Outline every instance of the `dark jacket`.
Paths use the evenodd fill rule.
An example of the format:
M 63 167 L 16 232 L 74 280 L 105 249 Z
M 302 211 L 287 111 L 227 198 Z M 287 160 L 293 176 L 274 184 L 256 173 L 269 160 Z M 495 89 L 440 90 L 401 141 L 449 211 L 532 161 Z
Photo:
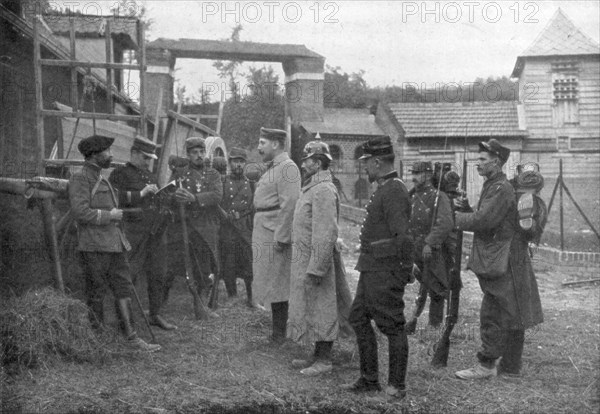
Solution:
M 543 318 L 537 283 L 531 265 L 527 242 L 517 230 L 518 222 L 516 200 L 513 188 L 503 173 L 499 173 L 484 182 L 477 209 L 476 211 L 467 213 L 456 212 L 456 226 L 461 230 L 474 232 L 472 253 L 466 266 L 475 272 L 478 277 L 482 291 L 495 297 L 498 302 L 512 317 L 511 327 L 515 329 L 528 328 L 542 322 Z M 480 269 L 507 269 L 502 274 L 483 274 Z
M 121 223 L 110 221 L 110 211 L 114 208 L 118 208 L 118 196 L 107 179 L 101 177 L 101 168 L 94 164 L 86 162 L 81 171 L 72 175 L 69 182 L 69 197 L 72 216 L 77 223 L 78 231 L 78 250 L 90 252 L 122 252 L 130 249 L 130 245 L 121 227 Z
M 253 203 L 254 187 L 246 177 L 242 176 L 229 175 L 224 177 L 223 186 L 223 197 L 221 202 L 221 206 L 225 212 L 231 213 L 229 219 L 221 222 L 220 235 L 221 240 L 234 240 L 242 236 L 250 245 L 252 239 L 253 219 Z
M 395 171 L 382 178 L 385 179 L 378 187 L 371 197 L 367 206 L 367 214 L 362 226 L 360 235 L 361 251 L 356 268 L 360 271 L 375 271 L 398 270 L 402 268 L 412 268 L 412 261 L 413 245 L 409 233 L 409 224 L 411 205 L 407 189 Z M 393 239 L 396 248 L 390 249 L 387 243 L 383 246 L 372 245 L 377 241 Z

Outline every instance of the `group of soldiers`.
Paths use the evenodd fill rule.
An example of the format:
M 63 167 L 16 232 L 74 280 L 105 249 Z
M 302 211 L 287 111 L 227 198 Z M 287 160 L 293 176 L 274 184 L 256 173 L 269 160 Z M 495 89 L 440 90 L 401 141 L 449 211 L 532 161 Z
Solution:
M 69 191 L 73 214 L 78 224 L 79 245 L 86 282 L 87 300 L 95 327 L 103 323 L 102 304 L 104 284 L 112 289 L 124 334 L 132 346 L 152 352 L 161 346 L 147 343 L 137 336 L 131 322 L 132 283 L 140 273 L 147 273 L 150 323 L 168 331 L 177 328 L 159 315 L 175 276 L 185 274 L 182 227 L 177 220 L 185 220 L 200 291 L 205 291 L 222 276 L 229 296 L 236 295 L 236 277 L 245 280 L 248 306 L 270 308 L 272 319 L 272 341 L 280 343 L 286 340 L 314 344 L 314 353 L 306 358 L 290 361 L 303 375 L 318 375 L 332 371 L 332 345 L 340 334 L 356 334 L 360 364 L 360 379 L 342 388 L 354 392 L 380 391 L 377 339 L 371 321 L 389 340 L 389 373 L 385 394 L 391 398 L 404 399 L 409 348 L 407 334 L 411 332 L 404 315 L 404 289 L 417 273 L 421 286 L 418 301 L 422 305 L 427 295 L 431 298 L 429 324 L 439 326 L 443 320 L 444 301 L 450 288 L 460 288 L 460 271 L 454 259 L 458 248 L 456 234 L 462 230 L 474 231 L 473 251 L 468 266 L 477 275 L 482 289 L 481 328 L 482 347 L 475 367 L 455 373 L 459 379 L 480 379 L 502 373 L 519 374 L 525 329 L 542 322 L 541 306 L 526 239 L 517 227 L 525 220 L 518 209 L 515 190 L 501 169 L 511 152 L 494 140 L 480 143 L 477 171 L 486 179 L 477 208 L 473 210 L 457 190 L 458 174 L 440 168 L 437 177 L 431 162 L 415 162 L 411 171 L 414 186 L 409 193 L 395 168 L 395 153 L 389 136 L 374 138 L 363 144 L 361 159 L 370 182 L 378 184 L 366 207 L 366 217 L 360 231 L 360 252 L 356 268 L 360 273 L 355 298 L 351 297 L 338 244 L 340 199 L 329 168 L 332 158 L 327 144 L 318 139 L 305 145 L 300 170 L 285 151 L 286 131 L 261 128 L 257 149 L 266 168 L 256 183 L 245 177 L 246 151 L 234 148 L 229 153 L 230 175 L 221 174 L 207 164 L 204 138 L 186 139 L 187 162 L 173 167 L 174 191 L 159 189 L 149 167 L 157 145 L 141 137 L 134 140 L 129 164 L 115 169 L 107 180 L 100 173 L 110 165 L 112 138 L 93 136 L 81 141 L 79 148 L 86 161 L 82 171 L 72 176 Z M 183 204 L 184 212 L 179 217 L 171 212 Z

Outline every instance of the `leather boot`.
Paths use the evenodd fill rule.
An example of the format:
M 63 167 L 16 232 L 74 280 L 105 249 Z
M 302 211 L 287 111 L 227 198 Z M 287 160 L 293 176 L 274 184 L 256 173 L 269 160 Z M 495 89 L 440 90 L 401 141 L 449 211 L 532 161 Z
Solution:
M 360 325 L 354 325 L 359 353 L 361 378 L 363 379 L 368 383 L 378 384 L 378 350 L 376 337 L 370 322 L 368 324 Z
M 271 303 L 272 315 L 272 328 L 273 326 L 272 341 L 280 343 L 285 340 L 287 332 L 288 306 L 288 302 L 281 302 Z
M 120 299 L 115 299 L 115 306 L 118 324 L 119 329 L 121 332 L 125 332 L 127 328 L 125 325 L 125 321 L 123 320 L 123 316 L 119 309 L 120 304 L 119 303 Z M 127 304 L 128 315 L 133 315 L 131 298 L 127 298 Z M 129 322 L 133 330 L 135 331 L 135 322 L 131 319 Z
M 255 308 L 256 306 L 253 299 L 252 286 L 252 282 L 247 280 L 245 280 L 245 285 L 247 298 L 246 305 L 251 308 Z
M 89 298 L 87 303 L 89 310 L 88 315 L 91 325 L 93 329 L 100 329 L 104 324 L 104 315 L 103 300 L 96 298 Z
M 408 359 L 408 355 L 409 347 L 406 333 L 403 331 L 396 335 L 388 335 L 389 349 L 389 371 L 388 384 L 394 387 L 401 392 L 405 392 L 406 388 L 406 378 Z
M 519 375 L 522 364 L 522 355 L 524 343 L 524 330 L 509 330 L 506 336 L 504 352 L 503 352 L 502 357 L 498 365 L 498 373 L 500 374 Z
M 152 312 L 149 316 L 149 321 L 150 325 L 156 326 L 164 330 L 173 330 L 177 329 L 177 326 L 168 322 L 158 314 L 152 314 Z
M 149 344 L 137 336 L 132 324 L 131 299 L 129 298 L 122 298 L 117 300 L 117 313 L 121 321 L 123 330 L 122 331 L 129 345 L 133 348 L 149 352 L 154 352 L 160 350 L 161 346 L 157 344 Z

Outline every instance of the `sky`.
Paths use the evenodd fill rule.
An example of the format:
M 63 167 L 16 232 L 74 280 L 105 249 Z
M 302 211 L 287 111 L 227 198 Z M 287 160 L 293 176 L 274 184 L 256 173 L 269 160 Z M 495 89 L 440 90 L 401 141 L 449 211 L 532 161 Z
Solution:
M 160 37 L 169 38 L 227 39 L 236 23 L 242 25 L 241 41 L 302 44 L 326 58 L 326 64 L 350 73 L 362 70 L 369 86 L 401 85 L 410 82 L 428 87 L 451 82 L 472 82 L 478 77 L 510 76 L 518 55 L 530 45 L 560 7 L 582 31 L 598 43 L 600 35 L 600 1 L 594 1 L 364 1 L 259 1 L 241 2 L 172 0 L 168 1 L 145 0 L 147 15 L 153 22 L 149 31 L 150 41 Z M 176 66 L 176 81 L 192 93 L 201 88 L 203 82 L 220 82 L 211 61 L 179 59 Z M 115 1 L 81 2 L 90 14 L 98 4 L 105 13 Z M 284 77 L 280 64 L 272 64 L 282 82 Z M 264 63 L 252 62 L 247 65 L 260 67 Z

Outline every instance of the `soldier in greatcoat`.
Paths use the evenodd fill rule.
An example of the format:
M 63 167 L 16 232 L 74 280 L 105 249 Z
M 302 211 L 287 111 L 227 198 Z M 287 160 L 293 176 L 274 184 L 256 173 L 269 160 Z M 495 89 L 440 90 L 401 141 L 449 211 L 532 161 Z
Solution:
M 472 250 L 467 267 L 475 273 L 479 281 L 483 296 L 480 313 L 480 333 L 482 345 L 477 355 L 479 362 L 475 367 L 456 372 L 457 377 L 463 379 L 478 379 L 492 377 L 500 373 L 518 375 L 521 369 L 525 330 L 543 322 L 541 303 L 536 280 L 532 269 L 527 240 L 524 234 L 519 229 L 516 199 L 514 189 L 501 169 L 510 156 L 510 150 L 494 139 L 479 143 L 478 173 L 485 179 L 476 211 L 470 208 L 466 199 L 454 199 L 458 209 L 454 222 L 459 230 L 474 232 Z
M 411 201 L 412 205 L 410 225 L 415 247 L 415 263 L 420 269 L 420 280 L 421 286 L 417 300 L 417 306 L 423 306 L 428 294 L 430 299 L 429 316 L 429 326 L 438 327 L 443 319 L 444 301 L 448 288 L 448 278 L 443 246 L 453 228 L 453 220 L 450 202 L 447 195 L 441 190 L 437 195 L 437 189 L 432 186 L 433 167 L 431 162 L 423 161 L 414 162 L 411 172 L 414 189 Z
M 220 252 L 222 275 L 229 298 L 237 296 L 237 288 L 236 284 L 237 278 L 241 278 L 245 284 L 248 306 L 253 308 L 253 298 L 252 289 L 253 273 L 252 264 L 253 254 L 252 249 L 253 209 L 254 185 L 244 174 L 247 157 L 245 149 L 233 148 L 228 153 L 231 174 L 224 177 L 223 186 L 223 195 L 221 206 L 227 216 L 222 220 L 219 234 Z
M 336 293 L 336 271 L 334 263 L 334 252 L 338 235 L 338 225 L 339 197 L 328 168 L 332 159 L 327 144 L 319 140 L 308 142 L 304 148 L 302 162 L 303 179 L 300 198 L 296 204 L 293 222 L 293 259 L 290 287 L 290 303 L 288 323 L 288 337 L 297 342 L 316 344 L 313 356 L 306 360 L 300 359 L 292 361 L 292 367 L 303 368 L 300 372 L 306 375 L 317 375 L 332 371 L 331 353 L 333 342 L 337 338 L 340 329 Z
M 267 167 L 257 184 L 254 199 L 255 212 L 252 239 L 253 249 L 257 249 L 253 264 L 253 294 L 258 304 L 271 307 L 273 328 L 272 340 L 282 342 L 286 336 L 292 255 L 292 223 L 295 206 L 299 196 L 301 178 L 299 169 L 285 151 L 286 132 L 282 130 L 261 128 L 258 146 L 258 151 Z
M 176 202 L 184 204 L 190 243 L 190 251 L 194 265 L 198 288 L 200 292 L 206 292 L 210 286 L 211 276 L 219 272 L 218 249 L 218 234 L 220 222 L 220 215 L 218 209 L 222 198 L 223 190 L 221 176 L 216 170 L 205 165 L 205 140 L 200 137 L 191 137 L 186 139 L 185 144 L 188 161 L 187 166 L 176 168 L 172 178 L 179 184 L 174 196 Z M 177 213 L 175 220 L 169 227 L 168 231 L 169 255 L 170 259 L 165 293 L 166 295 L 176 275 L 185 275 L 185 268 L 182 228 L 179 215 Z
M 129 256 L 133 284 L 141 273 L 147 275 L 147 288 L 149 307 L 149 323 L 165 330 L 174 330 L 176 326 L 168 322 L 159 314 L 163 301 L 167 270 L 167 257 L 164 253 L 167 249 L 166 229 L 167 217 L 161 213 L 159 204 L 154 195 L 158 190 L 156 175 L 150 171 L 151 160 L 156 160 L 156 144 L 142 137 L 136 137 L 130 152 L 130 160 L 126 165 L 115 168 L 109 177 L 109 181 L 119 192 L 119 202 L 123 207 L 135 209 L 140 208 L 141 212 L 128 212 L 124 213 L 123 221 L 126 235 L 132 246 Z
M 72 215 L 78 226 L 78 250 L 80 254 L 80 261 L 85 277 L 85 290 L 92 326 L 98 327 L 104 323 L 103 300 L 106 285 L 110 288 L 116 300 L 116 308 L 124 335 L 132 347 L 150 352 L 160 350 L 160 345 L 147 343 L 138 337 L 133 327 L 131 308 L 132 285 L 129 265 L 126 254 L 131 248 L 122 228 L 123 211 L 119 209 L 117 192 L 101 173 L 103 168 L 109 168 L 112 160 L 110 148 L 115 139 L 99 135 L 94 135 L 82 140 L 77 147 L 86 160 L 82 170 L 72 175 L 69 182 L 69 198 Z
M 405 287 L 411 276 L 413 264 L 413 245 L 409 231 L 409 223 L 411 208 L 408 192 L 394 167 L 394 152 L 389 135 L 381 138 L 373 138 L 363 145 L 363 155 L 360 159 L 366 161 L 365 169 L 371 183 L 377 181 L 378 187 L 371 197 L 366 209 L 367 213 L 360 233 L 361 251 L 356 268 L 360 273 L 356 294 L 350 313 L 350 322 L 355 331 L 358 344 L 361 376 L 355 383 L 346 385 L 342 388 L 355 392 L 380 390 L 378 375 L 378 350 L 376 337 L 372 325 L 373 319 L 381 332 L 388 337 L 389 351 L 389 366 L 388 387 L 384 390 L 390 398 L 403 399 L 406 394 L 406 377 L 408 358 L 408 342 L 405 328 L 404 305 L 403 297 Z

